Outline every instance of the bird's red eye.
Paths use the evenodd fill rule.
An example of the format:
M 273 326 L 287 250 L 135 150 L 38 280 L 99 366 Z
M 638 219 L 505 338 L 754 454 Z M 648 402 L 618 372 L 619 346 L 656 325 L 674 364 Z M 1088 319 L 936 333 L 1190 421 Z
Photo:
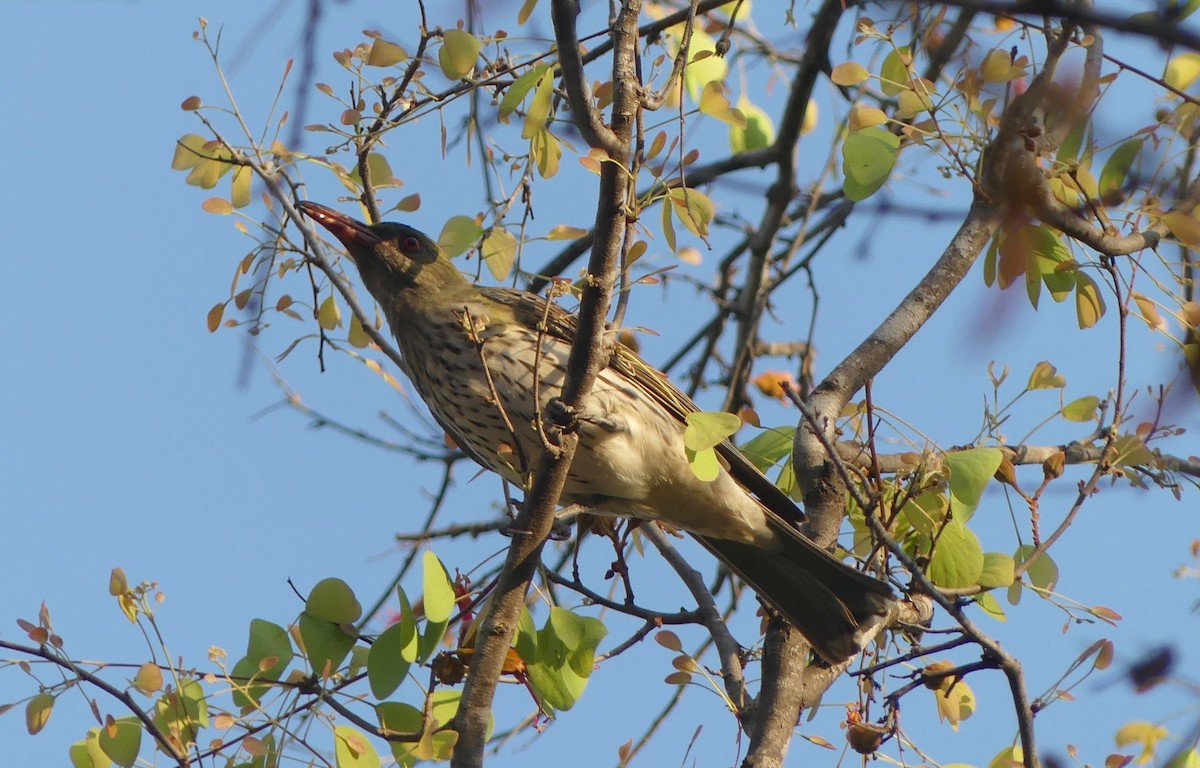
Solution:
M 411 253 L 416 252 L 420 248 L 420 243 L 417 237 L 410 235 L 402 239 L 401 244 L 404 251 Z

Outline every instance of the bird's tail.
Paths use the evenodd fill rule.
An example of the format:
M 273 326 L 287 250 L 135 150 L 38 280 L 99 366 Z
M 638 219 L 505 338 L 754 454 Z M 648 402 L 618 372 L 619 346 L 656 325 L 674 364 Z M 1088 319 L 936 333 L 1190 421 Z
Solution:
M 806 638 L 817 653 L 829 663 L 836 665 L 849 659 L 861 650 L 870 630 L 884 619 L 894 598 L 891 588 L 885 583 L 846 565 L 793 529 L 776 526 L 782 546 L 778 551 L 768 551 L 754 545 L 709 537 L 697 537 L 701 543 L 755 590 L 761 599 L 774 608 Z

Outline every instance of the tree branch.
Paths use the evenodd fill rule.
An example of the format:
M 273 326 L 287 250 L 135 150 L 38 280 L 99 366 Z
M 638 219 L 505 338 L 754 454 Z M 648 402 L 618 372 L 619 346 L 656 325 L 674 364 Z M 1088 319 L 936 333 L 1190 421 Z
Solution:
M 602 164 L 593 249 L 582 294 L 577 333 L 567 364 L 567 375 L 561 397 L 567 405 L 577 405 L 585 397 L 608 357 L 604 345 L 608 306 L 617 273 L 625 224 L 625 205 L 628 183 L 627 165 L 633 122 L 639 98 L 634 62 L 640 1 L 629 0 L 622 8 L 614 28 L 612 131 L 615 141 L 597 131 L 598 117 L 589 111 L 573 111 L 581 129 L 601 137 L 612 162 Z M 542 546 L 554 523 L 554 513 L 576 448 L 577 436 L 563 433 L 560 451 L 543 450 L 522 510 L 514 524 L 514 538 L 481 625 L 455 723 L 459 736 L 451 764 L 455 768 L 482 767 L 487 727 L 497 683 L 515 632 L 526 593 L 537 568 Z M 571 79 L 582 79 L 572 2 L 556 0 L 554 19 L 567 90 L 587 102 L 582 84 Z

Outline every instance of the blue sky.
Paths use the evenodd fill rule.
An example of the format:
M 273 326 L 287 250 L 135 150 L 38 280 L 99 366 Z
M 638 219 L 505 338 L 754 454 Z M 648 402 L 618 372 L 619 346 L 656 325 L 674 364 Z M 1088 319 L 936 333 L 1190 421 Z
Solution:
M 282 2 L 248 11 L 242 3 L 8 3 L 0 36 L 10 67 L 0 87 L 0 143 L 8 150 L 0 233 L 8 289 L 0 306 L 6 360 L 0 367 L 0 432 L 7 447 L 0 468 L 0 574 L 0 639 L 22 641 L 15 618 L 34 619 L 43 600 L 75 658 L 141 662 L 144 642 L 107 593 L 108 571 L 119 564 L 133 581 L 157 580 L 167 597 L 158 616 L 172 654 L 204 669 L 209 645 L 223 646 L 236 659 L 255 616 L 287 624 L 300 609 L 286 580 L 304 591 L 321 577 L 342 576 L 368 601 L 384 588 L 404 555 L 390 538 L 423 518 L 438 469 L 311 426 L 303 416 L 275 405 L 283 398 L 275 374 L 325 414 L 394 438 L 379 412 L 416 426 L 404 397 L 338 354 L 321 374 L 311 343 L 276 367 L 270 362 L 300 330 L 282 324 L 253 347 L 238 330 L 206 331 L 204 314 L 227 295 L 235 264 L 251 245 L 228 219 L 200 211 L 208 192 L 189 187 L 169 166 L 176 137 L 203 129 L 179 104 L 192 93 L 219 104 L 220 87 L 204 48 L 190 38 L 199 12 L 224 31 L 223 61 L 238 100 L 252 119 L 261 121 L 306 19 L 301 2 Z M 1008 624 L 985 623 L 1028 665 L 1029 689 L 1035 696 L 1095 638 L 1113 638 L 1123 663 L 1158 644 L 1196 635 L 1196 583 L 1171 579 L 1197 533 L 1196 500 L 1114 487 L 1086 507 L 1078 526 L 1053 553 L 1063 571 L 1060 591 L 1086 604 L 1104 603 L 1126 617 L 1120 626 L 1064 626 L 1064 614 L 1026 598 Z M 875 398 L 946 446 L 969 441 L 978 429 L 989 360 L 1010 364 L 1020 382 L 1038 360 L 1051 359 L 1068 379 L 1067 398 L 1104 393 L 1111 384 L 1112 318 L 1089 332 L 1076 331 L 1071 306 L 1045 306 L 1035 315 L 1020 294 L 986 291 L 978 271 L 876 383 Z M 819 372 L 826 371 L 881 319 L 939 252 L 951 232 L 943 225 L 889 217 L 871 229 L 844 232 L 815 268 L 822 303 Z M 655 646 L 640 648 L 597 670 L 586 698 L 539 737 L 522 733 L 496 765 L 538 764 L 570 750 L 608 764 L 668 696 L 669 653 Z M 1077 743 L 1090 763 L 1103 760 L 1116 724 L 1180 711 L 1189 698 L 1165 692 L 1132 699 L 1123 684 L 1090 682 L 1038 718 L 1047 749 Z M 424 204 L 405 221 L 436 233 L 448 216 L 480 210 L 479 175 L 455 152 L 438 157 L 436 123 L 428 119 L 388 151 L 405 193 L 420 192 Z M 936 760 L 983 763 L 1014 736 L 1000 676 L 978 675 L 969 680 L 980 698 L 980 713 L 954 733 L 936 722 L 928 696 L 906 703 L 904 725 Z M 704 725 L 692 754 L 702 766 L 735 761 L 735 725 L 716 698 L 696 691 L 644 762 L 680 763 L 696 725 Z M 328 52 L 360 42 L 363 27 L 411 45 L 410 18 L 391 3 L 348 2 L 329 5 L 320 25 L 317 80 L 345 86 Z M 14 765 L 64 763 L 68 746 L 94 724 L 77 696 L 67 696 L 42 735 L 29 737 L 19 708 L 0 717 L 0 749 Z M 669 355 L 701 310 L 665 309 L 657 293 L 635 294 L 628 323 L 656 329 L 643 350 L 651 362 Z M 491 517 L 498 484 L 462 467 L 443 519 L 460 522 Z M 1135 326 L 1129 375 L 1134 388 L 1169 378 L 1173 358 Z M 537 226 L 586 225 L 592 190 L 539 196 Z M 974 524 L 986 543 L 1011 544 L 1008 501 L 990 492 Z M 507 542 L 496 536 L 437 548 L 449 566 L 469 567 Z M 781 340 L 808 318 L 809 295 L 798 285 L 769 336 Z M 35 692 L 35 683 L 12 667 L 0 669 L 0 705 Z M 530 710 L 522 688 L 504 689 L 497 709 L 511 721 Z M 1174 414 L 1190 432 L 1172 447 L 1177 454 L 1199 453 L 1195 409 Z M 1047 494 L 1042 513 L 1056 521 L 1070 504 L 1074 480 Z M 1030 427 L 1058 407 L 1054 393 L 1035 393 L 1022 420 Z M 800 730 L 841 744 L 836 708 Z M 310 170 L 313 199 L 334 205 L 339 187 Z M 314 95 L 306 123 L 337 120 L 327 101 Z M 430 22 L 452 27 L 459 6 L 433 2 Z M 792 762 L 832 758 L 798 738 Z M 1132 131 L 1148 114 L 1113 114 L 1114 131 Z M 670 609 L 687 600 L 681 590 L 645 591 Z M 1185 648 L 1180 672 L 1200 679 L 1200 657 Z M 611 555 L 595 549 L 585 554 L 597 581 Z M 754 219 L 753 190 L 727 203 Z M 931 207 L 961 212 L 962 196 L 933 198 Z M 304 134 L 304 150 L 318 153 L 328 142 L 323 134 Z M 644 584 L 663 581 L 655 563 L 645 562 Z M 693 289 L 676 281 L 668 297 L 686 301 Z M 789 411 L 764 409 L 779 424 L 795 417 Z M 1050 431 L 1042 442 L 1071 439 L 1075 433 Z M 1149 46 L 1131 46 L 1129 56 L 1153 56 Z M 805 157 L 807 179 L 823 160 Z M 622 640 L 624 624 L 615 623 L 610 641 Z M 705 280 L 704 266 L 679 270 Z M 555 251 L 535 250 L 534 264 Z

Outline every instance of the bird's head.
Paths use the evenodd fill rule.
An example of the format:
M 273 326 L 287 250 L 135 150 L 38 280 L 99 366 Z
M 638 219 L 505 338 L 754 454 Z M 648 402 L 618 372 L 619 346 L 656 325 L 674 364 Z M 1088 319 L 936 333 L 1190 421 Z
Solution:
M 368 225 L 326 206 L 306 201 L 297 202 L 297 208 L 329 231 L 345 246 L 372 294 L 383 303 L 385 298 L 381 293 L 390 293 L 398 289 L 416 289 L 420 291 L 431 291 L 465 284 L 466 280 L 431 238 L 416 229 L 400 223 L 386 222 Z

